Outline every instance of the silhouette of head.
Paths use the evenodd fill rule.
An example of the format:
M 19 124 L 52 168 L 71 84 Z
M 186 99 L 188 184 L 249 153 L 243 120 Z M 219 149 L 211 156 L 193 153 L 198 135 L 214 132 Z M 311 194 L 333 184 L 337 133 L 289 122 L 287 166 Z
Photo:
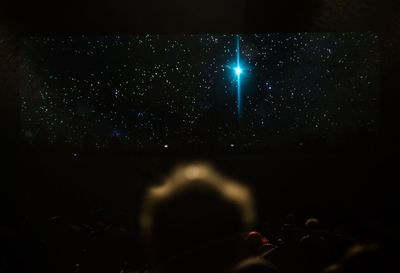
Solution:
M 333 264 L 331 265 L 330 265 L 323 270 L 322 273 L 341 273 L 342 271 L 342 269 L 340 265 L 338 264 Z
M 240 252 L 239 248 L 243 234 L 253 222 L 255 217 L 254 213 L 252 197 L 247 188 L 222 176 L 209 166 L 202 164 L 193 164 L 187 166 L 179 167 L 169 176 L 163 184 L 149 189 L 145 197 L 141 220 L 141 224 L 148 253 L 153 266 L 164 273 L 191 272 L 228 272 L 235 263 Z
M 285 224 L 291 226 L 293 226 L 295 222 L 295 215 L 291 213 L 290 212 L 287 216 L 286 214 L 285 220 Z
M 256 257 L 252 257 L 242 261 L 234 268 L 233 273 L 276 273 L 277 271 L 276 267 L 267 261 L 263 259 Z
M 260 233 L 256 231 L 251 231 L 246 235 L 244 239 L 244 243 L 246 250 L 246 252 L 250 255 L 256 255 L 267 242 L 267 239 Z
M 387 268 L 384 268 L 386 264 L 384 260 L 383 254 L 379 246 L 375 244 L 359 244 L 350 248 L 346 254 L 343 260 L 342 265 L 342 272 L 346 273 L 349 272 L 356 273 L 360 272 L 365 273 L 371 273 L 386 272 Z
M 306 220 L 305 225 L 305 226 L 308 230 L 313 231 L 319 228 L 319 224 L 320 224 L 318 219 L 314 218 L 310 218 Z

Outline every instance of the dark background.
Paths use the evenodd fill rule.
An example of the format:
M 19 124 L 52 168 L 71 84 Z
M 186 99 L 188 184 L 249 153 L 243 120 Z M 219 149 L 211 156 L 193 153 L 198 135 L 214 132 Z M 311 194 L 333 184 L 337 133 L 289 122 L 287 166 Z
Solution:
M 259 219 L 272 229 L 290 212 L 295 213 L 299 225 L 308 216 L 318 216 L 327 229 L 340 228 L 360 239 L 378 239 L 385 242 L 397 242 L 397 204 L 398 112 L 399 30 L 399 7 L 397 1 L 321 1 L 317 0 L 291 1 L 120 1 L 81 2 L 72 1 L 24 3 L 20 0 L 2 4 L 0 15 L 0 111 L 2 172 L 0 198 L 2 228 L 7 264 L 15 264 L 7 271 L 16 272 L 31 271 L 72 272 L 76 262 L 98 271 L 109 272 L 120 267 L 142 268 L 143 262 L 137 223 L 137 215 L 143 190 L 147 185 L 159 181 L 175 163 L 187 160 L 202 159 L 211 160 L 221 170 L 244 181 L 255 189 L 259 211 Z M 25 147 L 21 140 L 17 41 L 22 36 L 35 34 L 39 35 L 165 33 L 248 33 L 297 31 L 321 32 L 326 31 L 375 31 L 381 35 L 381 111 L 379 137 L 374 140 L 379 149 L 369 150 L 354 136 L 350 136 L 335 151 L 325 152 L 312 143 L 305 150 L 289 151 L 278 148 L 272 151 L 252 150 L 230 152 L 216 149 L 166 152 L 154 151 L 143 151 L 135 153 L 122 153 L 116 146 L 100 154 L 88 151 L 70 152 L 41 148 L 35 151 Z M 126 232 L 104 236 L 97 234 L 98 239 L 86 244 L 87 237 L 81 239 L 82 230 L 90 234 L 90 226 L 105 227 L 109 225 L 113 231 L 123 227 Z

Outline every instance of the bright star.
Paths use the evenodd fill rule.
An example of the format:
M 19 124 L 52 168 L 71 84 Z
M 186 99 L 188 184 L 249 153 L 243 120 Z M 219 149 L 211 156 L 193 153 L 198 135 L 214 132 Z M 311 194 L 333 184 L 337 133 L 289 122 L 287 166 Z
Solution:
M 241 76 L 240 75 L 242 72 L 242 70 L 240 66 L 238 66 L 235 68 L 235 72 L 237 76 Z
M 244 70 L 241 66 L 240 53 L 240 36 L 236 34 L 236 64 L 233 66 L 227 66 L 230 70 L 236 74 L 237 95 L 237 115 L 239 120 L 241 116 L 242 101 L 241 92 L 241 74 L 248 71 L 248 70 L 245 66 Z

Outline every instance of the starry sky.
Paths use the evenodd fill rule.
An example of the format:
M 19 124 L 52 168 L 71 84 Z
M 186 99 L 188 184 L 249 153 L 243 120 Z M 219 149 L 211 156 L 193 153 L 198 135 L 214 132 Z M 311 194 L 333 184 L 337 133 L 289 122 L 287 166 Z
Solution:
M 92 136 L 97 147 L 105 147 L 112 136 L 120 138 L 124 147 L 144 148 L 149 147 L 169 148 L 184 145 L 200 145 L 216 144 L 222 147 L 264 147 L 288 144 L 297 145 L 301 136 L 323 137 L 334 142 L 338 135 L 354 132 L 362 128 L 373 133 L 378 128 L 379 102 L 379 37 L 374 33 L 271 33 L 267 34 L 184 35 L 89 36 L 26 37 L 21 43 L 21 72 L 22 124 L 25 135 L 34 135 L 41 126 L 47 128 L 52 142 L 62 135 L 71 143 L 79 145 L 86 134 Z M 238 76 L 235 72 L 238 54 L 242 71 L 240 75 L 240 92 L 241 108 L 238 114 Z

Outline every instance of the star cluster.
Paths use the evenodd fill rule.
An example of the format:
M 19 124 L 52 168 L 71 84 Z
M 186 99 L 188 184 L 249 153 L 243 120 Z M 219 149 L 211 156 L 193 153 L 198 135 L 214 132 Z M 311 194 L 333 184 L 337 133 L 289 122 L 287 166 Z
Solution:
M 97 148 L 106 145 L 110 137 L 118 137 L 126 147 L 172 147 L 184 144 L 195 145 L 206 145 L 212 143 L 228 147 L 254 147 L 266 145 L 276 145 L 283 142 L 296 143 L 299 134 L 319 136 L 333 136 L 362 128 L 373 131 L 378 127 L 377 121 L 379 90 L 379 37 L 374 33 L 276 33 L 240 35 L 241 120 L 237 119 L 237 99 L 236 81 L 238 72 L 229 68 L 236 66 L 236 35 L 163 35 L 107 36 L 29 37 L 23 41 L 21 49 L 22 101 L 22 116 L 24 131 L 34 134 L 41 125 L 48 129 L 51 142 L 63 135 L 70 143 L 79 144 L 85 135 L 92 135 Z

